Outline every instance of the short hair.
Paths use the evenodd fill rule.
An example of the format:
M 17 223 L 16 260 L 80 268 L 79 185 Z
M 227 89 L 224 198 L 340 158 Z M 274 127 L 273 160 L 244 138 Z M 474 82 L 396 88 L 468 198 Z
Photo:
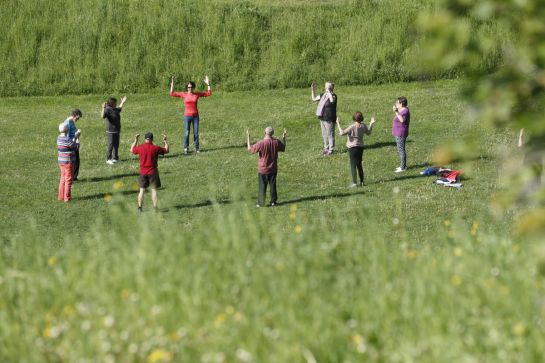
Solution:
M 333 90 L 335 85 L 332 81 L 327 81 L 324 83 L 328 84 L 328 82 L 331 86 L 331 90 Z
M 359 111 L 358 111 L 354 113 L 352 119 L 353 117 L 353 120 L 360 123 L 363 122 L 364 118 L 363 114 Z
M 109 97 L 108 101 L 107 102 L 108 106 L 113 107 L 116 103 L 117 105 L 117 99 L 114 97 Z
M 149 132 L 145 134 L 145 139 L 148 140 L 153 140 L 154 136 L 153 133 Z
M 66 133 L 68 130 L 68 125 L 63 122 L 61 124 L 60 122 L 58 129 L 60 133 Z
M 274 130 L 271 126 L 267 126 L 269 127 L 266 127 L 265 132 L 266 135 L 271 136 L 274 134 Z
M 77 117 L 76 116 L 81 118 L 82 117 L 82 113 L 81 110 L 76 108 L 71 111 L 71 116 Z
M 397 99 L 403 107 L 406 107 L 408 104 L 407 98 L 403 96 L 401 96 Z
M 190 84 L 193 89 L 197 88 L 196 87 L 196 86 L 195 82 L 191 81 L 187 82 L 186 86 L 186 90 Z

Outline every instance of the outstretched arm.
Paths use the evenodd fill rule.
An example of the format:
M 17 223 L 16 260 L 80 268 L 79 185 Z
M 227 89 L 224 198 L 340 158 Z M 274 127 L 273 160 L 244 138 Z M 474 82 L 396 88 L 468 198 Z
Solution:
M 285 127 L 283 130 L 282 140 L 283 138 L 282 142 L 283 140 L 284 148 L 286 145 L 286 139 L 287 131 Z
M 341 135 L 343 135 L 343 131 L 342 127 L 341 127 L 339 122 L 339 118 L 337 116 L 336 123 L 338 127 L 339 133 Z
M 138 143 L 138 141 L 140 134 L 136 134 L 134 138 L 134 140 L 131 146 L 131 149 L 130 150 L 132 154 L 134 149 Z
M 165 149 L 165 153 L 169 153 L 169 145 L 167 141 L 167 137 L 164 133 L 162 136 L 163 136 L 164 147 Z
M 105 109 L 107 105 L 107 104 L 105 101 L 102 105 L 101 118 L 104 118 L 105 116 Z
M 373 126 L 376 121 L 374 118 L 375 117 L 372 117 L 368 127 L 367 130 L 366 134 L 369 135 L 371 134 Z
M 251 150 L 250 138 L 249 129 L 246 130 L 246 135 L 247 147 L 248 151 L 252 151 Z
M 125 95 L 121 100 L 119 107 L 120 108 L 122 108 L 127 99 L 127 98 Z
M 171 77 L 170 88 L 170 93 L 171 95 L 174 91 L 174 88 L 175 76 L 173 76 Z
M 311 100 L 314 101 L 318 101 L 320 100 L 320 96 L 318 95 L 316 95 L 316 83 L 314 82 L 312 82 L 311 87 Z

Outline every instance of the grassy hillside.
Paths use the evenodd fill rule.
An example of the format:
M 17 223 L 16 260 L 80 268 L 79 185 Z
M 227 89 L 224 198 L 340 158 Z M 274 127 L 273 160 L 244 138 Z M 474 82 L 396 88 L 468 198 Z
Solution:
M 4 25 L 0 37 L 0 96 L 45 95 L 126 92 L 138 93 L 167 88 L 170 75 L 175 74 L 181 80 L 191 79 L 200 80 L 206 73 L 210 76 L 214 87 L 231 91 L 238 90 L 305 87 L 313 80 L 331 79 L 340 84 L 362 84 L 392 82 L 447 76 L 444 74 L 431 74 L 419 68 L 421 38 L 415 33 L 414 24 L 419 14 L 434 8 L 436 2 L 427 0 L 345 1 L 321 2 L 311 1 L 173 1 L 91 0 L 83 2 L 71 0 L 40 1 L 3 0 L 0 4 L 0 23 Z M 490 24 L 478 27 L 477 33 L 497 34 L 499 39 L 509 38 L 509 32 Z M 491 69 L 499 62 L 499 55 L 492 49 L 490 58 L 479 60 L 475 67 Z
M 330 157 L 321 157 L 321 137 L 308 89 L 218 93 L 200 103 L 202 122 L 201 155 L 182 155 L 179 103 L 165 94 L 129 94 L 123 114 L 121 163 L 112 167 L 105 163 L 105 137 L 99 113 L 103 96 L 0 98 L 0 124 L 3 134 L 0 217 L 0 362 L 401 362 L 542 362 L 544 358 L 544 259 L 529 242 L 512 239 L 507 221 L 490 216 L 488 198 L 498 190 L 499 153 L 516 153 L 514 135 L 464 121 L 460 114 L 464 106 L 457 95 L 460 81 L 338 88 L 341 124 L 347 125 L 351 113 L 358 109 L 379 119 L 373 134 L 367 138 L 364 159 L 367 187 L 351 189 L 347 156 L 342 138 L 338 137 L 339 152 Z M 255 141 L 269 124 L 289 129 L 287 151 L 280 156 L 279 184 L 280 206 L 256 209 L 256 158 L 244 148 L 244 131 L 249 128 Z M 160 212 L 152 212 L 147 194 L 144 213 L 137 215 L 135 190 L 138 162 L 128 151 L 133 133 L 166 132 L 172 141 L 172 153 L 159 161 L 164 188 L 160 190 Z M 74 106 L 82 107 L 82 166 L 80 180 L 74 186 L 74 199 L 69 205 L 55 201 L 59 171 L 56 162 L 55 139 L 57 126 Z M 442 188 L 418 172 L 431 163 L 432 151 L 438 146 L 458 139 L 462 135 L 475 135 L 479 142 L 479 152 L 471 163 L 451 165 L 466 169 L 463 189 Z M 409 172 L 396 175 L 397 153 L 390 134 L 391 102 L 399 93 L 407 96 L 413 114 L 408 147 Z

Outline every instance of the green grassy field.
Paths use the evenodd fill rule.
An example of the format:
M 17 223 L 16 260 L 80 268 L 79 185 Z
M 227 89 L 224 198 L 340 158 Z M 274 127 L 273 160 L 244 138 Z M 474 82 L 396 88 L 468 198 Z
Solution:
M 421 67 L 421 60 L 427 55 L 416 23 L 419 16 L 440 7 L 439 2 L 427 0 L 387 0 L 377 1 L 343 0 L 334 1 L 270 0 L 236 1 L 214 0 L 203 1 L 195 0 L 175 1 L 155 0 L 150 2 L 89 0 L 84 3 L 72 0 L 46 0 L 37 2 L 6 0 L 0 2 L 0 21 L 5 30 L 0 35 L 0 69 L 3 75 L 0 79 L 0 96 L 11 96 L 81 94 L 101 94 L 114 91 L 135 93 L 158 92 L 168 85 L 172 73 L 183 79 L 192 79 L 207 73 L 215 84 L 226 91 L 306 87 L 317 74 L 343 84 L 357 85 L 435 79 L 460 75 L 459 70 L 437 71 Z M 471 19 L 474 36 L 490 38 L 489 54 L 469 64 L 470 69 L 493 70 L 500 61 L 500 45 L 513 37 L 513 31 L 492 21 L 483 22 Z
M 353 111 L 359 110 L 379 120 L 364 152 L 365 188 L 350 189 L 349 165 L 343 138 L 337 137 L 338 151 L 333 157 L 321 157 L 321 135 L 308 89 L 223 93 L 201 100 L 201 155 L 181 153 L 181 106 L 166 94 L 129 94 L 122 117 L 121 163 L 112 167 L 105 163 L 106 141 L 99 113 L 104 96 L 0 98 L 0 121 L 4 143 L 1 208 L 0 289 L 0 360 L 7 362 L 388 362 L 457 362 L 512 361 L 539 362 L 543 360 L 543 276 L 536 272 L 540 257 L 530 245 L 510 237 L 509 218 L 495 219 L 489 212 L 490 196 L 499 190 L 500 154 L 515 153 L 513 133 L 463 121 L 463 104 L 457 94 L 461 81 L 337 88 L 341 125 L 346 126 Z M 287 151 L 280 156 L 278 182 L 280 206 L 256 209 L 256 156 L 248 153 L 243 143 L 247 127 L 256 141 L 266 125 L 288 129 Z M 160 161 L 162 182 L 159 213 L 152 212 L 148 194 L 143 213 L 136 213 L 137 159 L 128 153 L 133 133 L 168 133 L 172 152 Z M 83 109 L 80 181 L 73 186 L 73 200 L 69 205 L 55 200 L 59 174 L 55 148 L 56 128 L 73 106 Z M 433 179 L 419 176 L 419 171 L 432 163 L 433 149 L 469 134 L 478 140 L 479 152 L 469 163 L 449 165 L 466 170 L 463 189 L 447 188 L 432 184 Z M 392 172 L 397 165 L 397 153 L 390 134 L 391 104 L 400 93 L 408 97 L 412 113 L 411 135 L 407 146 L 409 170 L 401 175 Z

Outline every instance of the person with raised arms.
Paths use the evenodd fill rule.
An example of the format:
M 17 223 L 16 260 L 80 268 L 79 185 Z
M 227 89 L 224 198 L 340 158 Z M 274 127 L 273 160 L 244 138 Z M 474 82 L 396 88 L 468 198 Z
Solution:
M 318 101 L 318 107 L 317 105 L 316 115 L 320 121 L 324 147 L 322 155 L 327 156 L 332 155 L 335 145 L 335 133 L 334 126 L 337 117 L 336 113 L 337 107 L 337 95 L 333 92 L 334 84 L 328 80 L 325 84 L 323 93 L 316 95 L 316 83 L 311 83 L 311 97 L 312 101 Z
M 110 97 L 107 102 L 103 103 L 102 107 L 101 116 L 105 121 L 106 134 L 108 138 L 107 157 L 106 164 L 112 165 L 120 160 L 118 153 L 120 140 L 121 122 L 121 113 L 123 106 L 127 99 L 125 95 L 121 100 L 121 102 L 117 108 L 117 99 L 113 97 Z
M 282 141 L 279 140 L 273 137 L 274 133 L 274 129 L 270 126 L 265 129 L 265 134 L 264 138 L 253 145 L 250 142 L 250 135 L 249 130 L 246 131 L 247 137 L 247 149 L 252 153 L 259 153 L 258 170 L 258 200 L 257 207 L 263 207 L 267 188 L 267 185 L 270 184 L 270 204 L 271 208 L 277 204 L 277 191 L 276 184 L 277 170 L 278 152 L 285 152 L 287 130 L 285 128 L 283 131 Z
M 358 186 L 356 176 L 356 169 L 359 176 L 359 186 L 364 186 L 364 173 L 362 165 L 363 144 L 363 134 L 370 135 L 374 124 L 376 121 L 372 117 L 368 128 L 363 122 L 364 118 L 361 112 L 358 111 L 353 114 L 353 119 L 354 123 L 345 129 L 341 127 L 338 118 L 337 121 L 340 136 L 347 135 L 347 141 L 346 145 L 348 149 L 352 178 L 352 182 L 351 187 L 355 187 Z
M 158 168 L 158 156 L 169 153 L 169 146 L 167 142 L 167 136 L 163 134 L 164 148 L 153 144 L 154 135 L 150 132 L 145 134 L 145 143 L 138 145 L 139 134 L 135 135 L 134 142 L 132 143 L 130 151 L 135 155 L 139 155 L 140 165 L 140 169 L 139 184 L 140 188 L 138 198 L 138 210 L 142 212 L 143 199 L 144 193 L 151 184 L 152 192 L 152 202 L 155 210 L 157 210 L 158 200 L 157 190 L 161 185 Z
M 199 127 L 200 119 L 197 105 L 200 97 L 208 97 L 212 95 L 211 89 L 208 76 L 205 76 L 204 82 L 207 86 L 207 92 L 195 92 L 196 84 L 192 81 L 187 82 L 186 87 L 186 92 L 174 92 L 175 77 L 172 75 L 170 86 L 170 96 L 175 97 L 182 98 L 184 103 L 184 127 L 183 142 L 184 154 L 188 154 L 189 150 L 189 134 L 191 126 L 193 127 L 194 148 L 197 155 L 200 151 L 199 138 Z

